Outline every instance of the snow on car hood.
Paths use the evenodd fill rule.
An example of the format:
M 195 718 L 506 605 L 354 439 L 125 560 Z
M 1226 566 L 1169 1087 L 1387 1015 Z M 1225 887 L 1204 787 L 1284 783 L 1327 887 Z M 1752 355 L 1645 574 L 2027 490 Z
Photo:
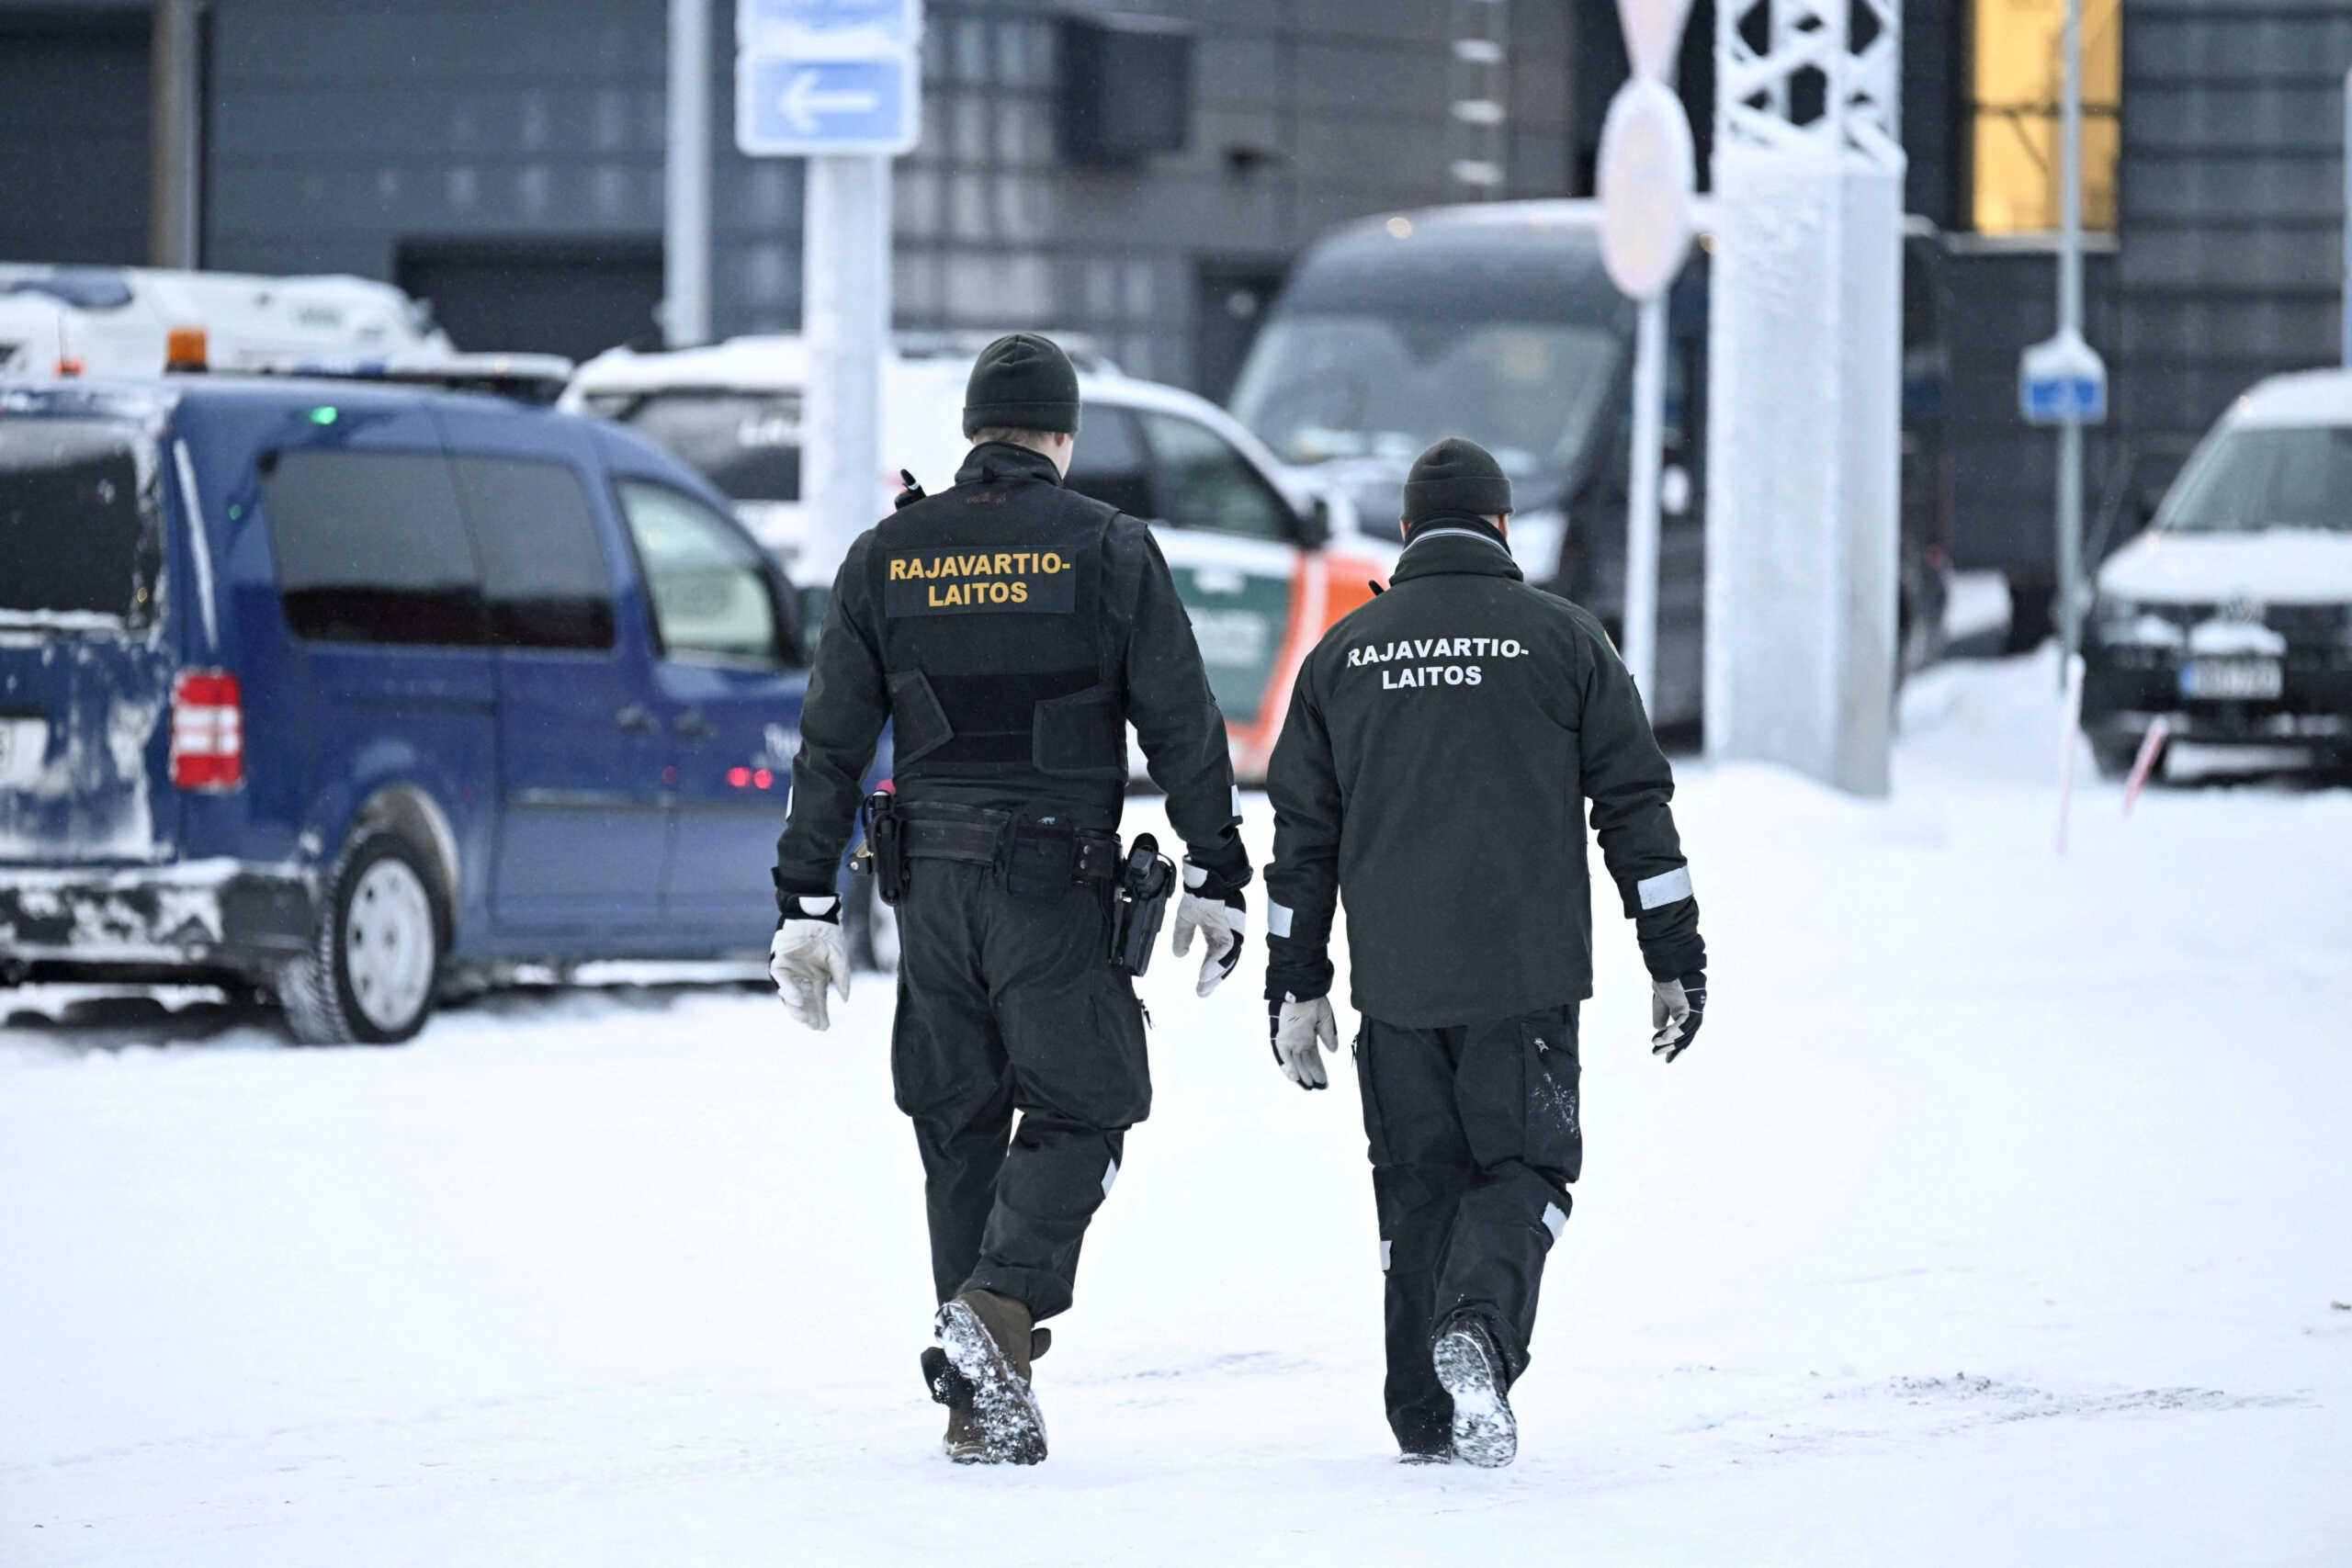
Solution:
M 2319 604 L 2352 602 L 2352 532 L 2278 529 L 2246 533 L 2211 534 L 2152 531 L 2111 556 L 2098 572 L 2098 587 L 2102 593 L 2136 602 L 2158 604 L 2209 604 L 2243 597 L 2265 604 Z

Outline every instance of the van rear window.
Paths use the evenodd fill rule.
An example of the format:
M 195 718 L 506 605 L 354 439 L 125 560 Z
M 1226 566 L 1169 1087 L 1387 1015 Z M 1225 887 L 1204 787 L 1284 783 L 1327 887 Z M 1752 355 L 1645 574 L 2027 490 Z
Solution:
M 148 436 L 131 426 L 99 419 L 0 418 L 0 619 L 29 618 L 70 624 L 81 617 L 136 626 L 146 622 L 153 603 L 160 553 L 153 499 L 141 479 L 155 472 Z
M 313 449 L 276 453 L 264 459 L 262 487 L 281 595 L 289 625 L 297 636 L 310 640 L 480 646 L 487 641 L 487 623 L 478 571 L 447 463 L 438 455 Z

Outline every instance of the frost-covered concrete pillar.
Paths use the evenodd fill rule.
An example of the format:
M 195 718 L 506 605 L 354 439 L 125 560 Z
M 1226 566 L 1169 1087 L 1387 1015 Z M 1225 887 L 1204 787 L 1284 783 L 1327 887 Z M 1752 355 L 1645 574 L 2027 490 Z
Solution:
M 1782 761 L 1838 788 L 1870 795 L 1886 793 L 1897 637 L 1903 152 L 1896 136 L 1901 0 L 1724 0 L 1718 7 L 1707 534 L 1705 729 L 1711 756 Z

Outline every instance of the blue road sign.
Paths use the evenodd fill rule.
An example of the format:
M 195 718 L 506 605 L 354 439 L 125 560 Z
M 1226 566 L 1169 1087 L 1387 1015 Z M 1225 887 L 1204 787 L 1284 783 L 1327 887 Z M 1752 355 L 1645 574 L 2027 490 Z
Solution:
M 809 60 L 749 58 L 739 62 L 737 86 L 737 141 L 748 155 L 799 155 L 859 152 L 901 153 L 913 146 L 920 136 L 914 90 L 916 65 L 912 59 Z
M 920 134 L 922 0 L 739 0 L 736 122 L 738 148 L 752 156 L 905 152 L 914 146 Z
M 911 50 L 921 31 L 920 0 L 740 0 L 738 10 L 739 40 L 749 53 L 774 53 L 764 40 L 793 35 L 840 35 L 864 32 L 897 50 Z
M 2082 423 L 2103 423 L 2107 416 L 2107 377 L 2103 360 L 2079 336 L 2063 333 L 2026 349 L 2020 358 L 2018 389 L 2020 412 L 2026 421 L 2039 425 L 2071 421 Z
M 2022 393 L 2022 412 L 2030 423 L 2056 423 L 2070 417 L 2084 423 L 2103 423 L 2106 414 L 2104 381 L 2092 377 L 2068 376 L 2024 382 Z

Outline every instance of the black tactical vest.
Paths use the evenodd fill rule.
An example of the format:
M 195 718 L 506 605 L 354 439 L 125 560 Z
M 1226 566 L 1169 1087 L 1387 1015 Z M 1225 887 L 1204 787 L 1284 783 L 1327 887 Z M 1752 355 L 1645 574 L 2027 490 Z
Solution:
M 895 778 L 992 780 L 1035 773 L 1069 779 L 1124 780 L 1126 773 L 1120 660 L 1103 602 L 1103 539 L 1116 509 L 1039 479 L 1022 478 L 967 483 L 909 505 L 878 525 L 869 560 L 895 736 Z

